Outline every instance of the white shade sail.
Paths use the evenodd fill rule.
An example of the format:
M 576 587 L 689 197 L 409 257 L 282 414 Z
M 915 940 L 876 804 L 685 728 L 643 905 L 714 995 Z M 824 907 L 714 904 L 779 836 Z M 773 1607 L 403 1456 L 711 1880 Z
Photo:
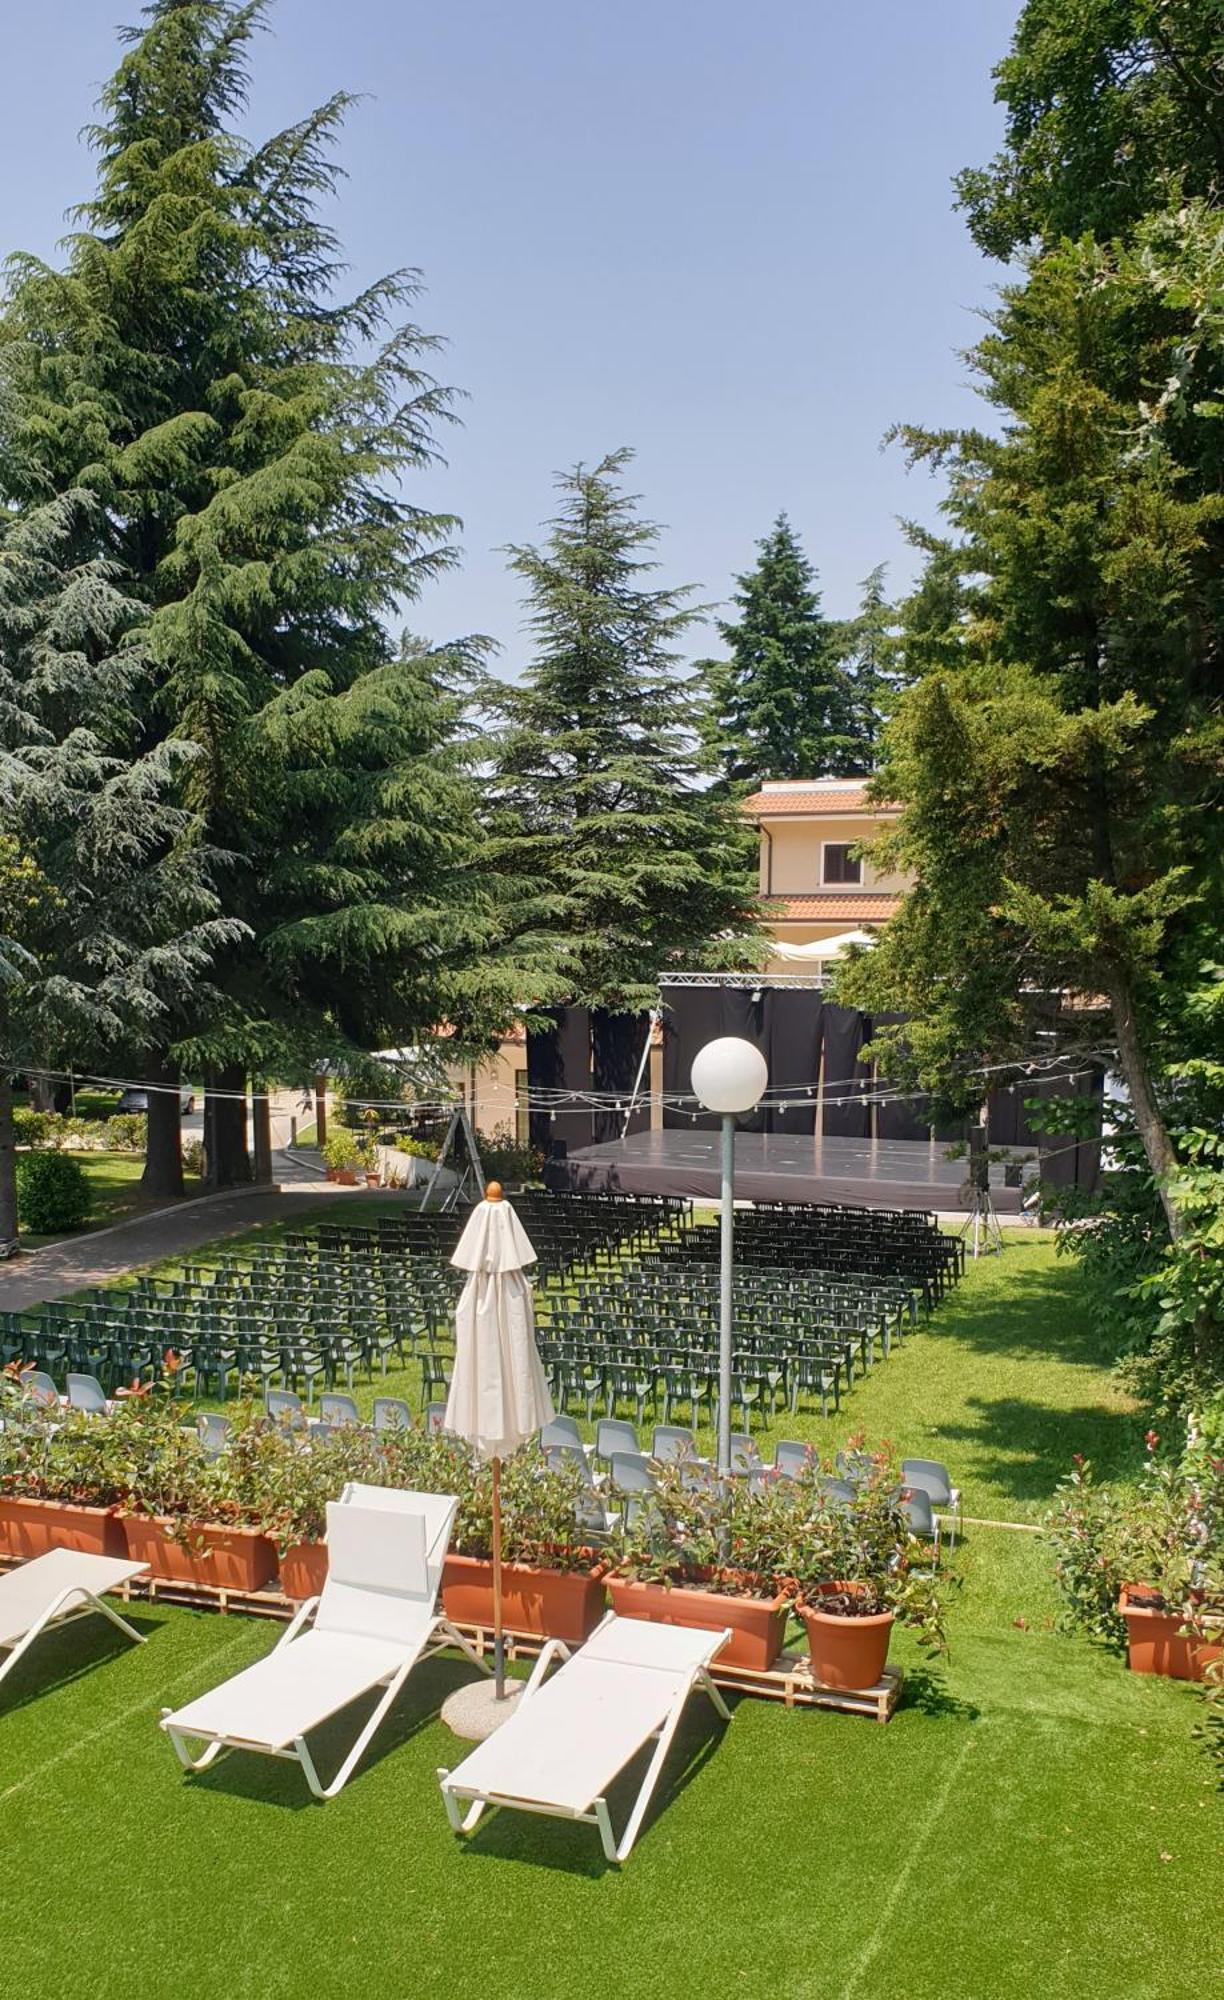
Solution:
M 507 1458 L 555 1415 L 535 1341 L 532 1291 L 523 1269 L 537 1254 L 513 1208 L 506 1200 L 484 1201 L 473 1210 L 450 1262 L 457 1268 L 471 1272 L 456 1309 L 456 1356 L 445 1419 L 445 1428 L 466 1439 L 486 1458 Z
M 869 947 L 877 942 L 875 934 L 861 930 L 852 930 L 806 944 L 795 944 L 776 939 L 771 940 L 770 949 L 772 955 L 794 962 L 809 962 L 838 957 L 848 948 L 854 946 Z

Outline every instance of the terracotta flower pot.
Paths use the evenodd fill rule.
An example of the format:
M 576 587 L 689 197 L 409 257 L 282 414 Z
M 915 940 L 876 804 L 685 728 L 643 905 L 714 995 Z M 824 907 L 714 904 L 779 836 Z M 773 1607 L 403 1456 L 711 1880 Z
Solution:
M 328 1551 L 324 1542 L 294 1544 L 280 1558 L 280 1580 L 283 1593 L 298 1603 L 320 1595 L 328 1573 Z
M 147 1564 L 152 1577 L 161 1581 L 218 1589 L 251 1592 L 261 1589 L 277 1571 L 275 1544 L 255 1530 L 203 1524 L 182 1530 L 186 1539 L 176 1539 L 170 1534 L 171 1522 L 154 1517 L 124 1516 L 122 1522 L 130 1558 Z
M 806 1628 L 814 1677 L 822 1685 L 837 1689 L 855 1691 L 872 1689 L 880 1682 L 887 1657 L 894 1614 L 888 1612 L 857 1616 L 842 1616 L 820 1611 L 814 1604 L 798 1606 L 800 1616 Z M 820 1594 L 828 1595 L 854 1589 L 852 1585 L 830 1583 L 821 1587 Z
M 669 1588 L 661 1584 L 612 1577 L 607 1584 L 611 1607 L 620 1616 L 692 1628 L 709 1629 L 731 1628 L 731 1637 L 718 1655 L 717 1665 L 767 1672 L 782 1649 L 788 1617 L 788 1602 L 782 1593 L 771 1599 L 727 1595 L 679 1585 Z
M 1130 1602 L 1130 1594 L 1150 1588 L 1135 1584 L 1123 1586 L 1118 1607 L 1127 1627 L 1129 1667 L 1134 1672 L 1192 1681 L 1204 1680 L 1206 1667 L 1224 1654 L 1224 1643 L 1215 1643 L 1181 1631 L 1183 1620 L 1178 1613 Z
M 122 1557 L 127 1551 L 123 1528 L 113 1509 L 88 1506 L 56 1500 L 0 1496 L 0 1552 L 20 1560 L 38 1556 L 58 1547 L 85 1553 Z
M 333 1183 L 346 1186 L 358 1186 L 358 1175 L 354 1169 L 329 1169 L 327 1175 L 328 1180 Z
M 503 1564 L 503 1623 L 508 1630 L 580 1643 L 589 1636 L 604 1614 L 604 1585 L 602 1577 L 583 1572 L 565 1572 L 523 1565 Z M 447 1556 L 443 1570 L 442 1599 L 446 1617 L 457 1623 L 491 1627 L 493 1620 L 492 1564 L 481 1559 L 453 1554 Z

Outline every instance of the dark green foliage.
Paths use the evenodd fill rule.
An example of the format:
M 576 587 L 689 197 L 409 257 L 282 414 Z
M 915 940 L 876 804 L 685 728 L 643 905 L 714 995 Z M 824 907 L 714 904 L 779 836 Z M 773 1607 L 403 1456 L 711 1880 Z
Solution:
M 87 1178 L 79 1161 L 66 1153 L 39 1151 L 23 1155 L 18 1161 L 16 1174 L 18 1218 L 22 1227 L 33 1234 L 60 1235 L 79 1229 L 88 1218 L 90 1207 L 90 1193 Z
M 986 168 L 967 170 L 958 177 L 958 194 L 976 240 L 989 254 L 1006 259 L 1028 244 L 1049 244 L 1090 231 L 1102 238 L 1124 235 L 1150 211 L 1175 204 L 1178 196 L 1217 196 L 1224 183 L 1224 7 L 1221 0 L 1026 0 L 1009 55 L 998 65 L 996 97 L 1007 107 L 1006 146 Z
M 764 780 L 840 774 L 867 768 L 872 733 L 843 660 L 845 632 L 822 613 L 815 572 L 785 515 L 780 515 L 769 535 L 760 542 L 756 566 L 738 578 L 734 600 L 739 616 L 718 626 L 730 657 L 706 663 L 707 705 L 704 729 L 710 762 L 728 785 L 757 785 Z M 868 667 L 861 689 L 865 697 L 871 673 Z M 860 645 L 868 641 L 864 627 L 857 636 Z
M 230 929 L 212 944 L 212 970 L 124 1023 L 133 1062 L 161 1075 L 170 1049 L 234 1073 L 317 1060 L 359 1038 L 407 1040 L 447 1011 L 450 971 L 471 961 L 483 936 L 476 882 L 456 898 L 451 876 L 475 855 L 471 792 L 451 745 L 456 711 L 387 629 L 428 576 L 450 561 L 449 519 L 425 514 L 405 494 L 406 477 L 429 460 L 450 400 L 424 367 L 433 342 L 411 323 L 416 274 L 394 271 L 353 300 L 340 296 L 341 249 L 320 215 L 339 174 L 333 149 L 349 101 L 341 94 L 260 145 L 235 130 L 247 100 L 249 50 L 268 8 L 222 0 L 156 0 L 104 94 L 93 137 L 99 175 L 60 270 L 14 257 L 0 329 L 0 474 L 10 506 L 25 508 L 49 494 L 81 493 L 92 508 L 86 545 L 101 578 L 123 593 L 139 686 L 140 754 L 160 759 L 185 820 L 180 842 L 229 859 L 217 874 Z
M 734 806 L 700 788 L 692 725 L 692 685 L 677 672 L 676 645 L 695 615 L 684 591 L 655 589 L 648 580 L 659 530 L 639 517 L 619 481 L 630 455 L 624 451 L 560 478 L 561 505 L 544 545 L 513 548 L 512 565 L 526 585 L 536 653 L 521 682 L 493 686 L 487 698 L 503 724 L 490 796 L 494 849 L 504 874 L 508 929 L 527 962 L 524 976 L 535 1004 L 569 1000 L 627 1013 L 654 1001 L 659 974 L 671 963 L 742 963 L 754 918 L 754 840 Z

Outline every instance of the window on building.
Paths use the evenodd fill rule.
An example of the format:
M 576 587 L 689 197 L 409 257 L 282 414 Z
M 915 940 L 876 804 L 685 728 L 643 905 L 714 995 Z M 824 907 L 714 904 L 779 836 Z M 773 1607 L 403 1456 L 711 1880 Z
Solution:
M 823 882 L 828 885 L 860 885 L 862 880 L 862 861 L 854 852 L 852 845 L 847 843 L 825 843 L 823 847 Z

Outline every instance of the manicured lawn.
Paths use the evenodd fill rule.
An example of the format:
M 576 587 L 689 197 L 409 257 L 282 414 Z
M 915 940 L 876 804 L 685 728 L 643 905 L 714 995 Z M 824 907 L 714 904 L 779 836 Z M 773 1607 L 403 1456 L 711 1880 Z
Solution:
M 741 1699 L 727 1728 L 694 1702 L 644 1835 L 622 1875 L 605 1867 L 593 1829 L 519 1816 L 491 1817 L 466 1847 L 448 1832 L 434 1772 L 462 1754 L 435 1714 L 441 1695 L 470 1670 L 445 1660 L 419 1670 L 376 1750 L 334 1803 L 313 1805 L 294 1767 L 233 1757 L 202 1779 L 183 1778 L 155 1718 L 261 1654 L 276 1636 L 267 1624 L 158 1606 L 136 1613 L 150 1643 L 137 1651 L 92 1625 L 57 1634 L 0 1688 L 0 1858 L 5 1868 L 4 1989 L 31 1995 L 360 1995 L 362 2000 L 562 2000 L 609 1989 L 629 2000 L 695 2000 L 740 1993 L 752 2000 L 1027 2000 L 1038 1994 L 1089 2000 L 1186 2000 L 1216 1989 L 1222 1967 L 1219 1895 L 1224 1849 L 1216 1776 L 1192 1733 L 1201 1705 L 1192 1689 L 1129 1675 L 1116 1657 L 1057 1633 L 1047 1551 L 1033 1533 L 970 1527 L 952 1566 L 951 1661 L 934 1668 L 903 1638 L 893 1652 L 910 1673 L 904 1702 L 888 1726 Z M 806 1433 L 831 1446 L 856 1426 L 949 1461 L 964 1487 L 968 1513 L 1032 1521 L 1076 1448 L 1116 1471 L 1135 1463 L 1135 1422 L 1084 1331 L 1074 1270 L 1029 1237 L 976 1269 L 930 1325 L 855 1389 L 839 1423 L 808 1422 Z M 334 1730 L 319 1754 L 324 1771 L 340 1759 Z
M 72 1154 L 83 1167 L 91 1189 L 92 1209 L 85 1230 L 74 1234 L 84 1234 L 165 1206 L 165 1198 L 144 1196 L 140 1184 L 144 1168 L 143 1154 L 85 1151 Z M 32 1249 L 62 1238 L 23 1232 L 20 1237 L 23 1248 Z M 187 1196 L 200 1191 L 198 1179 L 189 1176 L 184 1179 Z

